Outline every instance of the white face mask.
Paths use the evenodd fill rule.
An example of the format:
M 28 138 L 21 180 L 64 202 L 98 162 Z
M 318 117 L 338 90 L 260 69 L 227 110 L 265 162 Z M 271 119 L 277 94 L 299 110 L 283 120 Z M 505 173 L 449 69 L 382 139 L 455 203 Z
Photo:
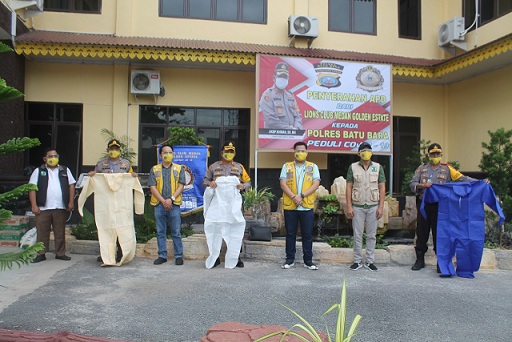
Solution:
M 275 83 L 276 87 L 282 90 L 283 90 L 287 87 L 288 83 L 288 79 L 279 77 L 277 79 L 276 77 Z

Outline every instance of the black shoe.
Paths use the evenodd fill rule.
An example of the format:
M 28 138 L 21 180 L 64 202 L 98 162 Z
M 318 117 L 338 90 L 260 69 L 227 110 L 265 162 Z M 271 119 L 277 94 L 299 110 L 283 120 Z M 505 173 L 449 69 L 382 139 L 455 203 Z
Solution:
M 45 261 L 46 259 L 46 258 L 45 254 L 40 254 L 31 262 L 34 263 L 38 263 L 42 261 Z
M 122 254 L 118 254 L 116 257 L 116 262 L 120 262 L 123 256 Z
M 102 257 L 100 256 L 97 257 L 97 262 L 103 263 Z
M 175 261 L 175 265 L 182 265 L 184 264 L 183 259 L 184 258 L 176 258 Z
M 238 261 L 236 265 L 236 267 L 240 268 L 244 268 L 244 263 L 240 260 L 242 259 L 238 259 Z
M 219 265 L 220 265 L 221 261 L 220 263 L 220 258 L 217 258 L 213 266 L 211 267 L 214 268 Z
M 55 256 L 55 260 L 56 259 L 67 261 L 71 260 L 71 257 L 70 257 L 66 255 L 61 255 L 63 256 Z
M 154 265 L 159 265 L 164 263 L 168 261 L 167 260 L 166 258 L 159 257 L 154 261 Z
M 437 268 L 436 270 L 439 275 L 441 273 L 438 263 L 437 266 L 436 264 Z

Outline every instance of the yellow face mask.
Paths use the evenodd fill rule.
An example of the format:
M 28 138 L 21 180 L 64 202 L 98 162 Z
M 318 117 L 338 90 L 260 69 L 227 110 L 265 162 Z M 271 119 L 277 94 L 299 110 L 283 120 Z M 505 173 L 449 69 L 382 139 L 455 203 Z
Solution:
M 168 154 L 163 154 L 163 157 L 162 158 L 164 162 L 171 163 L 173 160 L 173 154 L 170 154 L 166 153 Z
M 107 153 L 109 153 L 109 157 L 113 159 L 117 159 L 120 155 L 121 154 L 119 150 L 111 150 Z
M 362 160 L 366 161 L 370 160 L 372 156 L 372 152 L 370 151 L 364 151 L 360 153 L 360 156 Z
M 433 157 L 429 158 L 430 162 L 434 165 L 438 165 L 440 162 L 442 158 L 440 157 Z
M 53 157 L 49 158 L 46 159 L 46 164 L 52 167 L 57 166 L 59 162 L 59 158 Z
M 228 161 L 232 161 L 234 159 L 235 155 L 235 153 L 231 152 L 224 152 L 226 153 L 222 153 L 224 154 L 222 155 L 224 159 Z
M 296 160 L 301 162 L 305 160 L 306 160 L 308 153 L 305 151 L 298 151 L 296 152 L 295 153 L 295 158 Z

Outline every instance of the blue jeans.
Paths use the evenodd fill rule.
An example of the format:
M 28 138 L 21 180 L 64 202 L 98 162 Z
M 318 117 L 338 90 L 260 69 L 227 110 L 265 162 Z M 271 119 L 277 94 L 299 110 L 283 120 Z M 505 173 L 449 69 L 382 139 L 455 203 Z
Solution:
M 167 259 L 167 223 L 170 223 L 172 237 L 174 248 L 174 258 L 183 258 L 183 248 L 181 236 L 181 211 L 179 205 L 173 205 L 172 209 L 168 211 L 159 203 L 154 209 L 156 224 L 157 236 L 158 256 Z
M 296 245 L 296 237 L 298 228 L 298 224 L 300 221 L 300 226 L 302 239 L 303 257 L 303 261 L 307 263 L 312 262 L 313 255 L 312 246 L 313 242 L 312 237 L 314 214 L 313 208 L 309 210 L 302 211 L 296 210 L 284 210 L 284 216 L 286 232 L 286 262 L 291 263 L 295 261 Z

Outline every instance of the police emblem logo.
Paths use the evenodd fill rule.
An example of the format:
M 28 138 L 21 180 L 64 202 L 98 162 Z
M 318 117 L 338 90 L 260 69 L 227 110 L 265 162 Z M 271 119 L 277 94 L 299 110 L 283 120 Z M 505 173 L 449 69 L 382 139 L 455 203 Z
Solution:
M 340 76 L 343 72 L 344 66 L 331 62 L 321 62 L 313 64 L 314 69 L 317 74 L 317 80 L 316 82 L 319 86 L 327 88 L 332 88 L 341 86 Z
M 357 88 L 362 89 L 369 92 L 372 92 L 383 89 L 382 85 L 384 82 L 384 78 L 378 69 L 371 66 L 367 66 L 367 67 L 360 69 L 359 73 L 357 74 L 356 78 L 357 84 L 358 82 Z

